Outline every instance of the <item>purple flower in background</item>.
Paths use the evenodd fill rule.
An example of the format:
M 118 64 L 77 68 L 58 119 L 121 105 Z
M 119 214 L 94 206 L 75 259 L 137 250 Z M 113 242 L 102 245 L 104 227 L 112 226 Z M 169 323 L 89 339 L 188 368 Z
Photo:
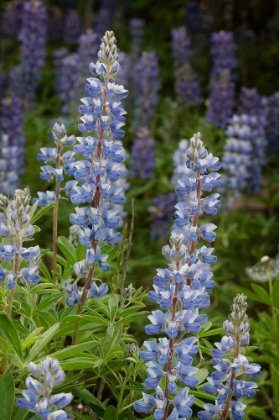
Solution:
M 88 69 L 89 65 L 97 54 L 99 47 L 99 41 L 100 43 L 99 37 L 95 31 L 88 29 L 85 33 L 80 35 L 78 42 L 78 51 L 77 51 L 79 58 L 79 87 L 80 93 L 79 91 L 78 98 L 82 95 L 84 91 L 84 81 L 86 80 L 88 73 Z
M 103 33 L 107 30 L 111 30 L 113 25 L 114 17 L 114 8 L 107 5 L 102 5 L 98 13 L 96 15 L 94 19 L 94 28 L 96 28 L 96 33 L 98 34 L 98 38 L 100 38 Z
M 134 86 L 135 106 L 134 108 L 133 125 L 135 133 L 138 129 L 144 127 L 150 127 L 159 101 L 158 93 L 161 87 L 161 83 L 159 77 L 159 64 L 157 55 L 155 51 L 150 51 L 142 54 L 135 67 Z
M 268 144 L 267 152 L 271 149 L 271 153 L 279 147 L 279 92 L 275 92 L 274 94 L 268 97 L 261 97 L 261 106 L 266 119 L 265 133 Z
M 82 22 L 77 10 L 73 9 L 69 9 L 67 13 L 65 21 L 64 34 L 64 42 L 69 45 L 77 45 L 79 37 L 81 33 Z
M 189 1 L 186 6 L 186 14 L 185 19 L 187 28 L 188 28 L 190 33 L 192 34 L 196 34 L 199 30 L 201 28 L 202 22 L 202 12 L 200 4 L 194 1 Z
M 227 139 L 224 148 L 224 155 L 222 161 L 222 165 L 225 172 L 223 184 L 224 188 L 224 193 L 227 199 L 227 205 L 231 206 L 234 198 L 239 197 L 239 193 L 244 190 L 252 192 L 258 192 L 263 182 L 262 175 L 262 168 L 266 162 L 265 150 L 266 142 L 264 127 L 262 124 L 262 118 L 243 114 L 239 116 L 234 114 L 227 127 L 226 132 Z
M 148 210 L 151 215 L 152 219 L 151 230 L 151 239 L 157 239 L 166 237 L 169 231 L 170 224 L 173 214 L 173 210 L 175 203 L 175 194 L 173 192 L 166 194 L 160 194 L 153 199 L 152 207 L 151 205 Z
M 0 121 L 0 125 L 2 133 L 1 139 L 0 162 L 1 167 L 0 188 L 4 194 L 13 195 L 15 191 L 15 189 L 19 187 L 19 180 L 24 171 L 24 152 L 25 138 L 23 134 L 23 108 L 21 99 L 13 93 L 10 97 L 5 98 L 1 100 L 2 110 L 2 115 Z
M 226 126 L 233 113 L 234 102 L 235 92 L 235 85 L 230 79 L 230 72 L 227 70 L 223 70 L 218 77 L 214 77 L 211 81 L 209 103 L 209 105 L 206 116 L 208 122 L 212 124 L 218 128 L 225 129 Z
M 22 7 L 23 5 L 21 1 L 17 0 L 13 0 L 4 4 L 4 9 L 2 15 L 1 35 L 3 36 L 10 37 L 16 37 L 18 34 L 19 29 L 21 25 Z
M 177 100 L 178 104 L 183 105 L 188 105 L 199 106 L 202 102 L 202 98 L 201 94 L 200 85 L 198 81 L 196 73 L 193 70 L 190 64 L 186 64 L 181 67 L 176 71 L 175 90 Z
M 75 53 L 63 55 L 64 50 L 60 50 L 62 57 L 59 66 L 56 71 L 56 82 L 57 92 L 60 99 L 62 103 L 62 114 L 69 114 L 75 110 L 76 103 L 77 97 L 77 90 L 79 82 L 80 64 L 80 59 L 79 54 Z
M 47 36 L 47 37 L 48 42 L 59 43 L 57 42 L 62 42 L 63 38 L 64 24 L 64 19 L 63 14 L 60 8 L 57 6 L 52 5 L 52 7 L 48 14 Z
M 200 105 L 202 101 L 200 87 L 197 76 L 189 62 L 189 51 L 191 43 L 185 26 L 183 26 L 176 28 L 172 28 L 172 52 L 174 65 L 175 79 L 175 93 L 177 102 L 181 105 L 192 105 L 196 106 Z
M 172 52 L 174 67 L 175 70 L 177 70 L 185 64 L 189 62 L 189 53 L 191 42 L 189 37 L 187 34 L 187 30 L 185 26 L 183 26 L 176 28 L 172 28 L 171 32 L 172 38 Z
M 131 177 L 137 177 L 141 179 L 150 179 L 154 176 L 153 172 L 155 168 L 155 142 L 147 129 L 138 132 L 138 136 L 134 140 L 132 145 L 130 165 L 130 169 L 129 173 Z
M 9 140 L 8 135 L 2 134 L 0 141 L 0 190 L 6 195 L 13 195 L 15 191 L 19 186 L 20 180 L 18 169 L 23 166 L 22 155 L 22 150 L 17 146 L 12 146 Z
M 135 102 L 133 124 L 134 132 L 136 137 L 133 144 L 130 166 L 130 174 L 133 177 L 148 178 L 153 178 L 153 170 L 155 167 L 155 162 L 154 141 L 150 134 L 151 123 L 158 104 L 158 92 L 161 86 L 159 78 L 159 72 L 158 59 L 155 50 L 142 55 L 135 67 L 134 89 Z
M 241 87 L 240 93 L 239 96 L 239 104 L 237 113 L 240 115 L 242 114 L 259 116 L 262 112 L 261 103 L 261 97 L 258 92 L 256 87 L 251 89 L 245 87 Z
M 216 214 L 219 205 L 218 194 L 209 194 L 208 184 L 212 181 L 212 187 L 219 187 L 221 182 L 215 182 L 219 176 L 217 172 L 221 166 L 217 158 L 207 151 L 201 139 L 201 134 L 197 133 L 191 138 L 185 153 L 185 164 L 192 172 L 190 177 L 185 176 L 180 180 L 186 189 L 178 187 L 176 191 L 180 198 L 195 192 L 195 199 L 181 201 L 175 207 L 175 225 L 170 237 L 170 245 L 163 246 L 162 253 L 170 262 L 165 269 L 158 269 L 157 274 L 154 278 L 154 291 L 150 291 L 148 295 L 150 300 L 159 304 L 161 309 L 153 311 L 148 317 L 151 323 L 145 327 L 147 335 L 163 333 L 168 337 L 159 338 L 158 342 L 143 342 L 146 349 L 141 352 L 140 356 L 147 366 L 145 387 L 150 390 L 155 390 L 155 397 L 143 393 L 143 400 L 134 402 L 134 408 L 137 412 L 144 413 L 149 412 L 155 408 L 154 419 L 166 418 L 172 408 L 168 419 L 188 418 L 192 416 L 192 406 L 194 402 L 194 395 L 189 395 L 189 389 L 197 386 L 200 380 L 195 376 L 199 369 L 193 366 L 193 357 L 198 353 L 197 338 L 192 335 L 198 333 L 207 321 L 206 315 L 198 313 L 200 309 L 208 308 L 210 302 L 208 293 L 214 285 L 214 281 L 208 281 L 212 275 L 209 265 L 215 263 L 217 258 L 212 255 L 213 248 L 207 248 L 204 244 L 201 248 L 197 248 L 197 243 L 199 238 L 212 242 L 216 239 L 213 230 L 217 227 L 210 223 L 199 225 L 200 208 L 208 214 Z
M 211 72 L 213 79 L 221 74 L 223 70 L 229 70 L 233 80 L 237 77 L 234 71 L 238 65 L 235 53 L 236 51 L 236 45 L 234 41 L 234 37 L 232 32 L 218 31 L 220 32 L 214 32 L 211 34 L 210 43 L 211 41 L 210 53 L 212 61 L 212 72 Z
M 129 22 L 130 29 L 131 35 L 131 48 L 130 55 L 133 62 L 139 58 L 142 52 L 143 47 L 144 33 L 145 22 L 141 19 L 131 19 Z
M 27 102 L 28 106 L 32 108 L 34 105 L 36 87 L 38 87 L 40 76 L 40 71 L 44 64 L 47 26 L 47 19 L 46 8 L 44 2 L 40 0 L 31 0 L 23 3 L 22 20 L 22 25 L 19 37 L 21 42 L 20 61 L 20 96 L 23 96 Z

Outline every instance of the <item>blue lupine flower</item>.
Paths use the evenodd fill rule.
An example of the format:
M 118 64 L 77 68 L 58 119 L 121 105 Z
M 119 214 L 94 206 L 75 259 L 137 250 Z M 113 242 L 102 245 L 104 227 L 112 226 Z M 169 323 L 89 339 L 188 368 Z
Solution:
M 156 401 L 154 396 L 144 393 L 142 393 L 143 397 L 143 401 L 139 400 L 134 403 L 134 410 L 140 413 L 145 413 L 151 411 L 156 405 Z
M 31 375 L 38 377 L 35 379 L 31 376 L 27 376 L 26 383 L 27 389 L 22 392 L 24 398 L 17 399 L 17 404 L 19 408 L 27 410 L 34 413 L 42 419 L 46 419 L 69 420 L 67 413 L 63 410 L 55 410 L 58 408 L 63 408 L 71 403 L 73 396 L 71 393 L 62 393 L 51 396 L 53 388 L 63 382 L 65 375 L 64 371 L 62 370 L 58 361 L 47 356 L 45 360 L 38 365 L 37 365 L 32 362 L 28 365 L 28 369 Z
M 74 264 L 73 268 L 78 277 L 87 276 L 91 267 L 98 263 L 100 268 L 105 271 L 110 270 L 107 262 L 108 254 L 102 254 L 101 249 L 104 242 L 113 246 L 119 243 L 122 238 L 121 233 L 113 231 L 120 226 L 122 218 L 125 214 L 121 205 L 125 202 L 124 192 L 129 187 L 123 178 L 126 174 L 126 169 L 123 162 L 127 156 L 120 140 L 125 135 L 121 127 L 125 124 L 125 111 L 121 106 L 120 100 L 127 97 L 128 91 L 121 85 L 117 85 L 113 80 L 120 70 L 115 38 L 112 32 L 107 31 L 103 38 L 96 63 L 91 63 L 89 69 L 94 77 L 88 77 L 85 87 L 88 96 L 81 100 L 80 112 L 83 114 L 79 128 L 82 133 L 89 133 L 93 131 L 96 136 L 77 137 L 78 144 L 74 145 L 74 152 L 83 156 L 82 160 L 77 160 L 71 155 L 65 166 L 66 173 L 74 177 L 76 181 L 70 181 L 66 183 L 65 189 L 71 200 L 75 204 L 91 203 L 91 207 L 76 207 L 76 213 L 70 215 L 71 223 L 80 226 L 79 239 L 82 245 L 87 247 L 86 258 Z M 82 303 L 87 298 L 86 293 L 90 293 L 92 297 L 101 297 L 108 291 L 107 285 L 103 284 L 99 287 L 93 282 L 87 291 L 83 290 L 81 297 Z M 78 297 L 77 296 L 70 301 L 71 305 Z
M 183 417 L 188 418 L 192 416 L 192 411 L 190 407 L 193 405 L 194 401 L 194 396 L 190 395 L 191 396 L 188 396 L 189 388 L 185 387 L 180 390 L 176 395 L 173 401 L 173 403 L 179 415 Z
M 229 335 L 223 337 L 220 343 L 215 343 L 217 349 L 212 349 L 214 373 L 208 378 L 208 383 L 204 385 L 204 391 L 210 394 L 216 395 L 216 405 L 204 405 L 205 410 L 198 413 L 199 420 L 213 419 L 217 412 L 225 418 L 230 410 L 232 419 L 241 420 L 244 415 L 243 411 L 246 406 L 236 399 L 244 397 L 251 398 L 255 395 L 255 390 L 257 386 L 256 382 L 246 380 L 246 375 L 256 378 L 260 376 L 260 365 L 253 363 L 249 363 L 248 359 L 242 354 L 243 348 L 249 344 L 249 329 L 250 327 L 248 317 L 246 313 L 247 307 L 246 297 L 240 294 L 235 297 L 234 302 L 231 308 L 232 312 L 229 316 L 229 320 L 225 321 L 223 325 Z M 236 380 L 237 372 L 245 374 L 245 380 L 239 377 Z M 232 363 L 229 359 L 225 358 L 227 354 L 233 354 L 234 358 Z
M 192 366 L 193 358 L 198 351 L 197 338 L 190 335 L 183 339 L 183 334 L 197 334 L 207 322 L 207 316 L 198 311 L 208 307 L 210 302 L 208 293 L 214 285 L 208 265 L 216 262 L 217 258 L 212 253 L 214 248 L 208 248 L 204 245 L 199 248 L 195 247 L 200 238 L 212 242 L 216 239 L 213 230 L 217 227 L 212 223 L 207 223 L 199 227 L 198 223 L 201 209 L 205 210 L 208 214 L 215 214 L 220 204 L 217 193 L 206 195 L 213 188 L 220 185 L 217 172 L 220 168 L 220 163 L 213 155 L 208 153 L 198 132 L 189 142 L 185 155 L 185 166 L 190 170 L 183 172 L 183 178 L 178 180 L 178 192 L 182 200 L 186 196 L 191 194 L 193 198 L 178 203 L 175 207 L 175 219 L 176 225 L 170 236 L 170 245 L 165 245 L 162 249 L 163 256 L 171 262 L 166 269 L 158 269 L 157 274 L 154 278 L 154 291 L 150 291 L 148 295 L 150 300 L 159 304 L 162 310 L 155 310 L 147 318 L 152 322 L 144 328 L 148 335 L 164 333 L 169 337 L 160 338 L 159 343 L 146 341 L 144 344 L 147 350 L 143 350 L 140 354 L 147 366 L 147 378 L 144 385 L 149 389 L 156 389 L 155 403 L 157 407 L 154 412 L 154 418 L 165 418 L 169 414 L 164 411 L 172 405 L 173 409 L 168 419 L 190 418 L 192 414 L 191 407 L 194 401 L 194 396 L 188 396 L 189 387 L 197 387 L 199 380 L 195 375 L 198 371 L 197 367 Z M 153 399 L 153 404 L 148 405 L 137 400 L 134 405 L 135 410 L 141 412 L 149 412 L 155 406 Z M 187 386 L 178 391 L 178 382 Z M 174 341 L 182 336 L 180 343 Z M 170 400 L 169 393 L 175 394 Z M 205 196 L 201 197 L 201 190 Z M 164 389 L 159 388 L 164 384 Z
M 40 279 L 39 273 L 40 251 L 39 246 L 25 248 L 22 246 L 25 241 L 32 239 L 34 232 L 34 228 L 30 223 L 30 216 L 31 208 L 29 204 L 30 200 L 30 194 L 27 188 L 24 190 L 16 190 L 13 198 L 9 200 L 4 196 L 0 195 L 1 206 L 4 216 L 3 223 L 0 224 L 0 236 L 8 239 L 10 243 L 0 245 L 0 259 L 8 262 L 13 260 L 18 259 L 17 264 L 14 264 L 14 269 L 6 269 L 0 273 L 1 281 L 5 281 L 9 291 L 15 287 L 17 279 L 23 279 L 25 284 L 37 284 Z M 20 265 L 23 260 L 27 261 L 30 263 L 22 268 Z
M 99 288 L 96 284 L 97 283 L 93 281 L 91 284 L 90 289 L 90 293 L 93 298 L 96 297 L 101 297 L 105 295 L 108 291 L 108 287 L 107 284 L 101 284 Z
M 68 151 L 63 154 L 62 153 L 64 147 L 73 146 L 75 143 L 75 138 L 73 135 L 68 137 L 66 131 L 64 124 L 55 123 L 53 127 L 52 132 L 53 137 L 56 147 L 52 148 L 48 147 L 43 147 L 40 149 L 42 153 L 38 154 L 37 157 L 38 161 L 45 163 L 50 163 L 56 166 L 46 165 L 41 167 L 42 172 L 40 174 L 40 178 L 44 181 L 50 181 L 54 177 L 56 178 L 56 182 L 61 183 L 64 179 L 63 172 L 64 170 L 67 174 L 66 169 L 70 163 L 71 164 L 74 159 L 73 157 L 74 153 L 69 151 Z M 60 197 L 57 197 L 55 192 L 51 191 L 39 192 L 38 193 L 39 198 L 37 198 L 32 201 L 38 201 L 38 206 L 41 207 L 54 202 Z

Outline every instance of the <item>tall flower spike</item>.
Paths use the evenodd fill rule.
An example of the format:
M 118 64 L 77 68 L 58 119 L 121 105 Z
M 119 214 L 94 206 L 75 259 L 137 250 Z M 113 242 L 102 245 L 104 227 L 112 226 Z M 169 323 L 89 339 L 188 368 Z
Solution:
M 211 83 L 210 90 L 209 107 L 207 113 L 207 121 L 212 124 L 219 128 L 224 129 L 228 123 L 231 117 L 233 112 L 235 93 L 235 85 L 231 80 L 230 70 L 222 70 L 218 77 L 212 78 Z
M 159 71 L 158 58 L 155 51 L 151 51 L 147 53 L 144 53 L 138 61 L 135 67 L 134 87 L 135 103 L 135 107 L 133 125 L 135 137 L 132 148 L 130 167 L 130 175 L 133 177 L 138 177 L 142 179 L 153 177 L 153 171 L 155 167 L 155 142 L 151 135 L 151 125 L 158 103 L 158 93 L 161 86 L 159 78 Z
M 172 52 L 174 64 L 175 86 L 176 100 L 181 105 L 192 105 L 196 106 L 202 103 L 200 87 L 195 73 L 189 61 L 189 50 L 191 43 L 185 25 L 178 28 L 172 28 Z
M 154 419 L 172 420 L 181 417 L 189 419 L 192 415 L 192 406 L 194 402 L 194 396 L 189 394 L 189 388 L 196 387 L 199 381 L 195 375 L 198 369 L 192 365 L 193 357 L 198 353 L 197 338 L 192 335 L 198 333 L 203 325 L 207 322 L 206 314 L 200 314 L 200 309 L 208 308 L 210 301 L 208 293 L 214 285 L 209 265 L 216 262 L 217 258 L 212 255 L 213 248 L 208 248 L 204 245 L 197 249 L 198 238 L 212 243 L 215 239 L 215 225 L 211 223 L 199 225 L 199 217 L 202 209 L 208 214 L 215 215 L 219 206 L 218 194 L 210 192 L 214 188 L 220 186 L 219 176 L 217 172 L 221 166 L 217 158 L 207 151 L 201 139 L 201 134 L 197 133 L 191 138 L 185 154 L 186 165 L 193 173 L 189 176 L 185 175 L 178 182 L 177 194 L 182 197 L 194 192 L 195 196 L 191 200 L 179 202 L 175 207 L 175 227 L 171 233 L 169 244 L 163 247 L 162 252 L 165 258 L 170 261 L 166 269 L 158 269 L 157 274 L 154 278 L 154 291 L 149 291 L 148 296 L 151 301 L 159 304 L 161 309 L 153 311 L 149 318 L 151 324 L 146 326 L 146 333 L 151 336 L 163 332 L 167 337 L 159 338 L 158 342 L 150 341 L 143 342 L 147 350 L 141 351 L 140 355 L 147 367 L 147 378 L 144 386 L 149 390 L 156 390 L 155 396 L 143 393 L 143 399 L 135 402 L 134 407 L 137 412 L 146 413 L 154 409 Z M 205 195 L 201 196 L 202 191 Z
M 45 420 L 55 420 L 53 419 L 69 420 L 66 412 L 60 409 L 70 404 L 73 398 L 72 393 L 66 393 L 52 394 L 53 388 L 61 384 L 64 380 L 65 374 L 58 361 L 47 356 L 45 360 L 38 365 L 34 364 L 33 362 L 29 363 L 28 368 L 30 375 L 27 377 L 26 382 L 27 389 L 22 392 L 24 398 L 20 398 L 16 401 L 19 408 L 27 410 Z
M 251 398 L 255 395 L 256 383 L 246 379 L 246 377 L 259 378 L 261 366 L 255 363 L 250 363 L 247 358 L 243 355 L 245 349 L 249 344 L 249 331 L 250 327 L 248 317 L 246 313 L 247 309 L 247 298 L 242 294 L 238 294 L 234 299 L 231 309 L 232 311 L 227 320 L 224 322 L 223 326 L 228 335 L 223 336 L 220 343 L 215 343 L 216 349 L 212 350 L 214 372 L 208 378 L 208 383 L 204 386 L 204 390 L 210 394 L 216 395 L 215 405 L 209 404 L 204 405 L 205 410 L 198 413 L 199 420 L 210 420 L 214 419 L 223 420 L 227 419 L 229 412 L 233 420 L 240 420 L 244 415 L 244 410 L 246 406 L 239 400 L 243 397 Z M 239 378 L 242 373 L 243 379 Z
M 236 45 L 234 41 L 233 33 L 231 32 L 220 31 L 212 33 L 210 41 L 211 43 L 210 53 L 212 60 L 212 78 L 218 77 L 223 70 L 229 70 L 232 76 L 232 79 L 235 80 L 236 76 L 234 72 L 238 65 L 237 60 L 235 54 L 236 49 Z
M 70 164 L 68 169 L 76 180 L 67 182 L 66 190 L 72 202 L 77 205 L 82 203 L 83 207 L 76 207 L 76 213 L 70 215 L 71 223 L 80 227 L 79 237 L 81 244 L 87 248 L 85 259 L 76 263 L 73 268 L 78 277 L 86 277 L 85 285 L 82 291 L 65 283 L 64 288 L 71 297 L 70 305 L 80 302 L 80 309 L 85 302 L 90 291 L 92 297 L 100 297 L 108 290 L 107 286 L 103 285 L 98 288 L 92 281 L 95 264 L 98 263 L 100 268 L 105 271 L 110 270 L 107 262 L 108 254 L 102 254 L 102 244 L 107 243 L 113 246 L 121 241 L 121 233 L 113 231 L 121 223 L 121 205 L 125 202 L 124 191 L 128 185 L 118 183 L 125 170 L 122 163 L 126 156 L 120 140 L 124 135 L 124 130 L 120 127 L 124 126 L 126 112 L 121 106 L 121 99 L 127 98 L 128 92 L 122 85 L 117 85 L 113 80 L 120 70 L 115 37 L 113 31 L 107 31 L 102 39 L 97 62 L 90 64 L 89 69 L 94 77 L 89 77 L 85 87 L 89 96 L 81 99 L 82 103 L 80 110 L 82 123 L 78 126 L 82 133 L 94 133 L 85 137 L 77 137 L 78 144 L 74 146 L 74 150 L 77 155 L 83 155 L 83 160 L 75 161 Z M 88 206 L 83 205 L 88 202 Z
M 34 232 L 34 228 L 31 224 L 30 215 L 31 209 L 30 204 L 30 194 L 27 188 L 23 190 L 16 190 L 13 199 L 9 200 L 4 196 L 0 194 L 0 210 L 3 215 L 3 221 L 0 225 L 0 237 L 4 238 L 4 242 L 0 246 L 0 260 L 1 264 L 0 275 L 0 282 L 5 282 L 7 288 L 10 292 L 6 309 L 7 316 L 10 317 L 12 309 L 13 299 L 15 291 L 15 284 L 20 280 L 26 286 L 36 284 L 40 281 L 39 271 L 40 255 L 40 250 L 39 246 L 27 248 L 23 247 L 24 242 L 32 240 Z
M 35 97 L 35 91 L 38 85 L 40 76 L 40 71 L 44 64 L 47 26 L 47 17 L 45 3 L 41 0 L 31 0 L 23 3 L 22 20 L 22 29 L 19 37 L 21 42 L 21 60 L 20 67 L 21 89 L 20 93 L 27 101 L 28 106 L 32 108 Z

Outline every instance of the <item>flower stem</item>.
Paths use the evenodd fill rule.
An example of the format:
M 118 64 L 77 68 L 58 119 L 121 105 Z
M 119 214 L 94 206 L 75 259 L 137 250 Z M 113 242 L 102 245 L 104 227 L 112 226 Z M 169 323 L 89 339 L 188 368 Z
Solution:
M 56 185 L 55 194 L 56 196 L 53 209 L 53 284 L 55 288 L 57 284 L 57 249 L 58 227 L 58 216 L 59 204 L 60 188 L 60 184 L 61 183 L 56 180 Z M 56 169 L 60 169 L 60 160 L 61 146 L 59 142 L 58 143 L 57 148 L 56 165 Z

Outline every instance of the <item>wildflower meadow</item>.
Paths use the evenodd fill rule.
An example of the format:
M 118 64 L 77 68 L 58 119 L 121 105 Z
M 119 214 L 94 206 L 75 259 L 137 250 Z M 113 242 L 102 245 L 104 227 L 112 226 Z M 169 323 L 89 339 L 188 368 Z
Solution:
M 139 0 L 8 0 L 0 3 L 0 351 L 0 420 L 180 420 L 279 419 L 279 165 L 279 3 L 248 0 L 176 0 L 170 2 Z

